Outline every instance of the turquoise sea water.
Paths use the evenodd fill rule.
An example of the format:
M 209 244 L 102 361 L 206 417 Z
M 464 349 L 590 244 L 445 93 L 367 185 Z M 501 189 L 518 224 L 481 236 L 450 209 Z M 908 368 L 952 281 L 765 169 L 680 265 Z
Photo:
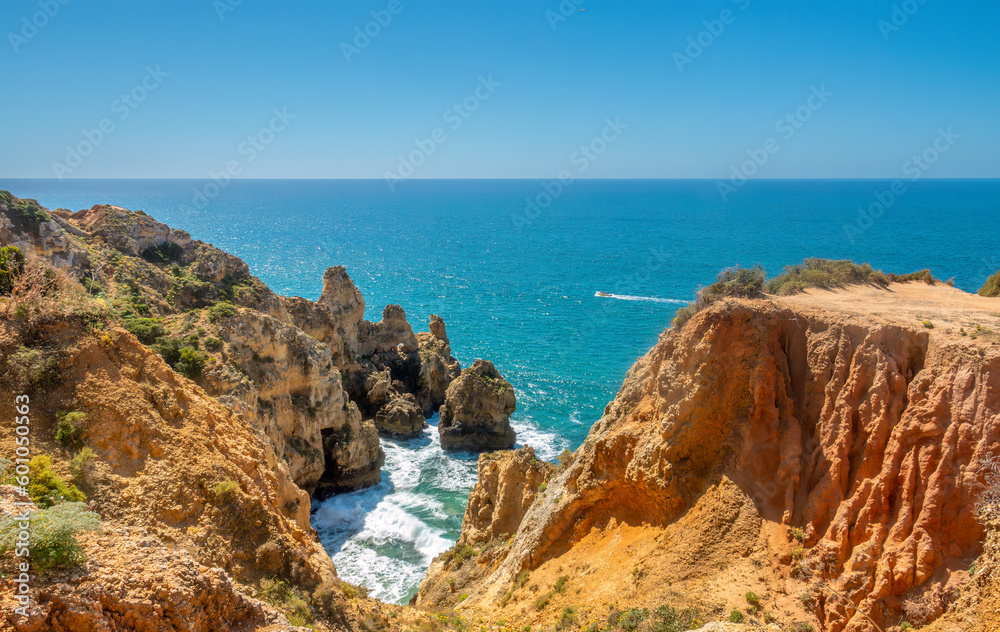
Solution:
M 138 210 L 246 259 L 254 273 L 279 293 L 317 299 L 326 267 L 344 264 L 366 299 L 368 319 L 378 320 L 386 303 L 402 304 L 416 330 L 426 330 L 430 313 L 445 318 L 454 353 L 465 367 L 478 357 L 491 359 L 517 390 L 518 408 L 513 420 L 520 442 L 533 446 L 542 458 L 552 459 L 564 448 L 577 448 L 614 394 L 631 364 L 652 346 L 679 306 L 723 267 L 762 264 L 773 274 L 809 256 L 863 260 L 887 271 L 904 272 L 925 268 L 971 292 L 1000 267 L 1000 251 L 992 229 L 1000 215 L 1000 181 L 907 181 L 907 190 L 874 219 L 859 219 L 858 206 L 869 207 L 891 183 L 882 181 L 751 181 L 724 203 L 713 181 L 577 181 L 524 222 L 526 203 L 547 191 L 540 181 L 410 181 L 391 193 L 383 181 L 236 181 L 204 205 L 194 196 L 207 182 L 122 180 L 0 180 L 0 187 L 53 208 L 79 209 L 106 202 Z M 442 454 L 433 427 L 421 441 L 384 442 L 387 458 L 381 486 L 319 503 L 313 520 L 344 579 L 366 585 L 376 597 L 398 602 L 411 596 L 431 559 L 457 539 L 467 494 L 476 479 L 473 456 Z M 594 297 L 597 290 L 612 293 L 614 298 Z

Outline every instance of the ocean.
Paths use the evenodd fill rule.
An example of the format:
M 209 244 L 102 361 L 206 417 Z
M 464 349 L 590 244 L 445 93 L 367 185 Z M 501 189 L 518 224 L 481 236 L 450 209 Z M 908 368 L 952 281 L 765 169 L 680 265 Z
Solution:
M 905 181 L 904 192 L 890 181 L 752 180 L 723 200 L 714 181 L 581 180 L 560 188 L 549 182 L 525 180 L 407 181 L 391 192 L 384 181 L 235 180 L 222 188 L 206 180 L 0 180 L 0 188 L 52 208 L 83 209 L 102 202 L 139 210 L 245 259 L 254 274 L 281 294 L 318 298 L 325 268 L 344 264 L 366 299 L 366 317 L 377 322 L 386 303 L 402 304 L 415 331 L 426 330 L 430 313 L 445 318 L 454 354 L 465 367 L 478 358 L 489 358 L 516 389 L 518 407 L 512 419 L 520 444 L 533 446 L 540 458 L 552 460 L 564 449 L 578 447 L 620 385 L 629 367 L 654 344 L 677 310 L 724 267 L 761 264 L 773 275 L 806 257 L 847 258 L 899 274 L 929 267 L 933 274 L 973 293 L 1000 267 L 1000 250 L 991 227 L 1000 215 L 1000 180 Z M 451 546 L 459 535 L 466 498 L 476 478 L 475 455 L 442 453 L 432 421 L 424 438 L 400 442 L 383 440 L 387 457 L 381 485 L 316 504 L 313 522 L 344 580 L 366 586 L 374 597 L 394 602 L 409 600 L 433 557 Z

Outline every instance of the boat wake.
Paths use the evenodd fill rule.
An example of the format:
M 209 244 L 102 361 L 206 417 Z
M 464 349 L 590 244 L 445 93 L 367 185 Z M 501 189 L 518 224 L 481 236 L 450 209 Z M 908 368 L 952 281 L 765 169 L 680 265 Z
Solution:
M 596 297 L 630 301 L 639 301 L 670 304 L 686 304 L 690 301 L 675 299 L 627 295 L 621 295 L 598 292 L 595 295 Z

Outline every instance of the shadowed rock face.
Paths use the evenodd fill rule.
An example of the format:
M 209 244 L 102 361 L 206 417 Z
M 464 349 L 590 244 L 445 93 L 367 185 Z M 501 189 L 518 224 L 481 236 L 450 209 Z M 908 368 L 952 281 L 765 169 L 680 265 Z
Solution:
M 517 409 L 514 388 L 503 378 L 490 361 L 478 360 L 471 367 L 462 371 L 460 376 L 447 388 L 445 404 L 441 408 L 438 428 L 443 449 L 450 450 L 488 451 L 514 448 L 516 440 L 516 434 L 509 424 L 510 415 Z

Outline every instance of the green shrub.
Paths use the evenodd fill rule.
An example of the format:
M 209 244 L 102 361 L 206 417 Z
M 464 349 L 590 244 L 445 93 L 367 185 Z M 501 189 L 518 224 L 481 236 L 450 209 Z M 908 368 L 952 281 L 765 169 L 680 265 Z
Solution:
M 692 316 L 719 300 L 726 298 L 746 298 L 751 299 L 763 297 L 766 272 L 760 265 L 752 268 L 741 268 L 737 266 L 720 271 L 716 282 L 699 290 L 694 302 L 678 310 L 673 322 L 674 327 L 682 327 Z
M 572 627 L 576 624 L 578 618 L 576 612 L 575 608 L 569 606 L 565 606 L 562 611 L 559 619 L 555 627 L 557 630 L 561 630 Z
M 20 232 L 29 232 L 37 234 L 41 223 L 45 222 L 51 219 L 46 211 L 34 199 L 20 199 L 15 197 L 7 191 L 0 191 L 0 202 L 7 206 L 9 216 L 16 230 Z
M 984 284 L 978 291 L 979 296 L 994 297 L 1000 296 L 1000 270 L 998 272 L 989 277 Z
M 460 567 L 468 559 L 478 556 L 480 552 L 477 548 L 464 544 L 457 544 L 448 554 L 448 559 L 455 562 L 456 566 Z
M 70 464 L 73 477 L 75 481 L 82 481 L 85 467 L 88 463 L 96 458 L 96 453 L 89 446 L 85 446 L 72 458 Z
M 40 507 L 47 508 L 67 501 L 72 502 L 86 501 L 86 497 L 76 486 L 61 479 L 53 470 L 51 458 L 47 455 L 37 455 L 29 460 L 29 479 L 28 492 L 33 502 Z
M 94 295 L 100 294 L 105 291 L 102 285 L 91 277 L 84 277 L 80 279 L 81 286 L 82 284 L 89 294 Z
M 649 618 L 651 612 L 647 609 L 634 608 L 624 612 L 614 611 L 609 615 L 608 623 L 610 627 L 617 627 L 627 632 L 633 632 L 639 628 L 640 624 Z
M 795 622 L 789 627 L 789 632 L 815 632 L 815 627 L 811 623 L 803 622 Z
M 84 550 L 74 536 L 78 533 L 96 529 L 100 524 L 99 516 L 86 510 L 86 506 L 79 502 L 71 502 L 40 510 L 32 514 L 31 523 L 31 558 L 33 568 L 41 572 L 56 567 L 68 567 L 81 564 L 85 559 Z M 14 517 L 9 517 L 0 523 L 0 553 L 7 554 L 15 549 L 20 528 L 19 524 Z
M 201 376 L 205 365 L 206 360 L 204 355 L 189 347 L 180 348 L 180 356 L 174 367 L 177 372 L 190 379 L 194 380 Z
M 223 344 L 223 341 L 213 336 L 209 336 L 204 342 L 205 350 L 212 351 L 216 351 L 222 348 Z
M 135 336 L 138 340 L 144 344 L 149 345 L 153 344 L 157 339 L 164 335 L 164 331 L 162 323 L 162 319 L 156 318 L 123 318 L 121 321 L 121 326 Z
M 269 603 L 285 614 L 290 624 L 294 626 L 307 626 L 313 622 L 313 615 L 306 600 L 298 589 L 291 586 L 285 581 L 276 579 L 266 579 L 261 582 L 259 594 L 260 599 Z
M 228 318 L 236 315 L 237 311 L 234 305 L 226 301 L 217 303 L 208 309 L 208 317 L 210 322 L 215 323 L 225 318 Z
M 5 296 L 11 293 L 23 271 L 25 259 L 22 252 L 17 246 L 5 246 L 0 249 L 0 296 Z
M 551 598 L 551 593 L 546 593 L 538 598 L 535 602 L 535 607 L 537 611 L 543 610 L 548 604 Z
M 560 593 L 565 592 L 565 586 L 569 579 L 568 575 L 564 575 L 559 577 L 555 583 L 553 588 L 555 592 Z
M 650 618 L 644 626 L 644 632 L 684 632 L 701 627 L 702 622 L 699 611 L 693 606 L 680 611 L 668 605 L 662 605 L 655 610 Z
M 467 593 L 463 593 L 462 595 L 461 593 L 458 599 L 458 603 L 460 603 L 467 599 L 469 595 Z
M 8 357 L 8 364 L 11 368 L 15 379 L 22 385 L 32 390 L 55 386 L 61 378 L 55 354 L 37 349 L 20 346 Z
M 729 621 L 733 623 L 742 623 L 745 618 L 744 614 L 739 610 L 731 610 L 729 617 Z
M 236 497 L 241 488 L 236 482 L 229 480 L 224 480 L 217 483 L 213 486 L 213 491 L 215 495 L 224 500 L 229 500 Z
M 832 260 L 816 258 L 806 258 L 803 263 L 785 267 L 784 273 L 768 282 L 768 293 L 783 296 L 799 293 L 810 287 L 825 289 L 841 288 L 851 285 L 866 284 L 884 287 L 893 282 L 904 283 L 914 281 L 922 281 L 929 284 L 938 282 L 928 270 L 923 270 L 904 275 L 886 273 L 874 269 L 869 263 L 857 264 L 849 260 Z
M 173 242 L 166 242 L 158 246 L 152 246 L 143 251 L 140 255 L 145 259 L 153 263 L 165 264 L 178 261 L 183 253 L 182 247 Z
M 745 599 L 752 609 L 757 610 L 761 609 L 761 602 L 760 598 L 757 594 L 752 591 L 748 591 L 745 595 Z
M 79 425 L 86 419 L 86 415 L 81 412 L 75 412 L 59 411 L 57 414 L 58 425 L 55 437 L 58 442 L 67 447 L 75 445 L 81 441 L 83 433 Z

